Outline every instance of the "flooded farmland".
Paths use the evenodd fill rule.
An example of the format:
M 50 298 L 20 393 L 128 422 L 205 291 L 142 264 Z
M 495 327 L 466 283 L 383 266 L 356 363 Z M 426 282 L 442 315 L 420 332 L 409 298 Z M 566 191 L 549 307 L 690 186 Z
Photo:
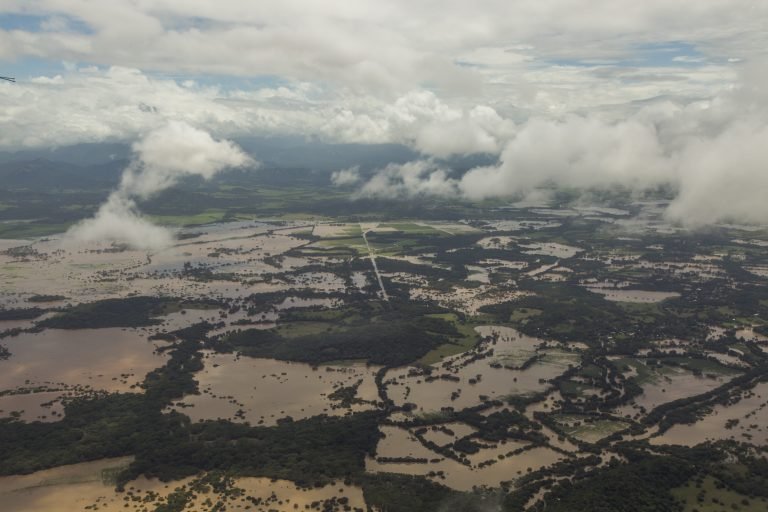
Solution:
M 95 391 L 118 392 L 141 392 L 139 385 L 147 373 L 164 364 L 167 358 L 157 352 L 157 344 L 146 340 L 149 334 L 139 329 L 109 329 L 75 330 L 47 330 L 38 334 L 22 334 L 3 341 L 13 356 L 8 360 L 0 362 L 0 390 L 5 390 L 6 394 L 0 397 L 0 415 L 6 416 L 19 411 L 24 419 L 54 421 L 61 416 L 60 399 L 89 393 Z
M 393 427 L 382 427 L 383 438 L 377 447 L 377 459 L 367 459 L 366 468 L 369 472 L 392 472 L 425 476 L 457 490 L 468 491 L 477 486 L 497 486 L 504 482 L 513 481 L 528 472 L 554 463 L 563 458 L 558 452 L 544 447 L 531 447 L 530 449 L 520 450 L 524 445 L 513 443 L 506 443 L 489 450 L 484 450 L 472 458 L 476 461 L 467 465 L 454 460 L 442 457 L 427 449 L 406 430 Z M 400 458 L 427 459 L 429 462 L 391 462 L 387 460 Z M 489 460 L 493 463 L 488 465 L 480 464 Z M 513 455 L 498 457 L 506 453 Z
M 346 505 L 363 511 L 365 504 L 361 489 L 341 482 L 318 488 L 299 487 L 291 481 L 262 478 L 236 478 L 231 485 L 234 490 L 216 491 L 209 485 L 197 483 L 193 477 L 178 481 L 164 482 L 154 479 L 140 478 L 132 482 L 124 492 L 116 492 L 114 486 L 115 474 L 132 462 L 130 456 L 58 467 L 22 476 L 0 477 L 0 500 L 7 509 L 16 512 L 69 512 L 91 510 L 99 510 L 107 512 L 128 511 L 141 511 L 168 505 L 173 494 L 192 492 L 187 507 L 193 510 L 207 510 L 214 506 L 253 510 L 263 512 L 288 512 L 299 509 L 303 510 L 314 504 L 321 503 L 333 510 L 343 510 Z
M 221 477 L 199 461 L 183 462 L 196 470 L 162 483 L 146 474 L 130 479 L 123 494 L 114 490 L 114 475 L 134 459 L 151 468 L 146 454 L 126 449 L 124 458 L 99 460 L 0 478 L 0 495 L 19 510 L 141 510 L 183 499 L 189 509 L 210 507 L 219 502 L 232 510 L 377 509 L 364 500 L 425 479 L 448 491 L 496 502 L 497 493 L 525 489 L 529 481 L 567 481 L 573 468 L 582 467 L 585 474 L 624 461 L 617 433 L 654 450 L 720 440 L 766 443 L 764 383 L 725 404 L 702 403 L 697 422 L 672 424 L 665 431 L 644 421 L 659 409 L 718 390 L 761 369 L 767 339 L 759 299 L 748 313 L 724 308 L 720 315 L 696 312 L 697 303 L 753 284 L 720 283 L 727 260 L 721 249 L 668 261 L 655 256 L 665 250 L 665 241 L 624 230 L 606 249 L 602 240 L 547 238 L 571 218 L 623 231 L 627 215 L 620 211 L 574 210 L 558 216 L 548 209 L 542 215 L 555 218 L 477 223 L 426 221 L 388 222 L 287 221 L 277 224 L 247 221 L 184 230 L 189 237 L 162 251 L 138 251 L 110 244 L 67 246 L 60 238 L 6 243 L 0 266 L 1 301 L 6 315 L 0 318 L 0 416 L 13 428 L 36 423 L 67 428 L 65 407 L 75 396 L 94 401 L 129 393 L 147 400 L 133 403 L 185 428 L 181 452 L 171 451 L 160 467 L 171 468 L 200 435 L 234 460 L 241 455 L 226 451 L 234 435 L 250 477 L 238 476 L 217 491 L 203 489 L 200 479 Z M 254 478 L 251 462 L 262 457 L 273 478 Z M 541 488 L 528 501 L 546 499 L 548 488 Z M 467 237 L 469 247 L 452 245 L 455 237 Z M 349 480 L 339 468 L 355 467 Z M 619 324 L 604 325 L 605 313 Z M 113 316 L 111 304 L 123 307 Z
M 527 395 L 545 390 L 550 386 L 548 380 L 563 373 L 570 363 L 579 359 L 578 355 L 541 347 L 547 344 L 542 340 L 525 336 L 511 328 L 496 326 L 484 326 L 476 329 L 486 340 L 475 350 L 447 358 L 434 366 L 429 375 L 409 367 L 394 370 L 387 373 L 386 388 L 389 396 L 397 405 L 412 404 L 418 412 L 435 412 L 446 406 L 456 409 L 474 406 L 490 400 L 517 395 Z M 535 361 L 523 370 L 525 363 L 530 360 Z M 478 353 L 485 357 L 477 358 Z
M 739 401 L 733 404 L 715 406 L 711 412 L 693 424 L 687 425 L 676 425 L 661 435 L 651 439 L 651 443 L 656 445 L 669 444 L 692 446 L 709 441 L 727 439 L 758 444 L 768 444 L 768 383 L 761 383 L 743 394 Z
M 378 368 L 358 364 L 313 367 L 307 364 L 234 356 L 226 354 L 204 353 L 205 368 L 196 375 L 201 393 L 197 395 L 191 395 L 176 403 L 175 408 L 195 421 L 210 419 L 226 419 L 232 421 L 245 421 L 255 425 L 273 426 L 280 420 L 288 417 L 297 420 L 321 414 L 342 415 L 373 409 L 378 398 L 373 378 Z M 356 403 L 344 406 L 332 399 L 332 393 L 340 388 L 355 386 Z

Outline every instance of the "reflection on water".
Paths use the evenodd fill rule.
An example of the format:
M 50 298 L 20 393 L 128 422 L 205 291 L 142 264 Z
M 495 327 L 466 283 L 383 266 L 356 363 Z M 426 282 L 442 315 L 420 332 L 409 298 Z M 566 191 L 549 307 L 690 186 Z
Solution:
M 25 333 L 2 341 L 12 353 L 12 358 L 0 362 L 0 391 L 23 393 L 10 396 L 0 397 L 0 407 L 4 412 L 0 414 L 6 416 L 12 411 L 25 410 L 24 419 L 36 419 L 46 415 L 48 420 L 57 419 L 50 414 L 61 410 L 59 405 L 52 409 L 53 404 L 45 406 L 58 396 L 73 396 L 91 390 L 100 390 L 113 392 L 142 391 L 135 385 L 142 381 L 148 372 L 165 364 L 166 357 L 155 352 L 156 345 L 147 341 L 147 334 L 141 330 L 112 328 L 85 330 L 48 330 L 38 334 Z

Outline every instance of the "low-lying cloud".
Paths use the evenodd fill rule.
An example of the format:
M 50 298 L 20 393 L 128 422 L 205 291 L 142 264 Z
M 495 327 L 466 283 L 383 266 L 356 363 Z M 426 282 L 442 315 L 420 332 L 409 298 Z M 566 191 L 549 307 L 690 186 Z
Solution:
M 449 178 L 447 170 L 442 168 L 432 160 L 418 160 L 402 164 L 390 164 L 376 174 L 360 188 L 354 197 L 374 197 L 395 198 L 409 196 L 431 195 L 438 196 L 451 196 L 456 194 L 456 181 Z
M 710 99 L 684 103 L 668 100 L 651 103 L 633 113 L 612 118 L 606 112 L 594 112 L 588 115 L 567 115 L 561 118 L 533 118 L 515 128 L 504 144 L 495 165 L 475 167 L 456 179 L 429 158 L 382 169 L 360 187 L 358 195 L 370 197 L 402 197 L 424 195 L 454 195 L 472 199 L 519 196 L 528 194 L 540 187 L 552 184 L 578 188 L 605 188 L 617 185 L 637 190 L 669 183 L 680 192 L 667 211 L 668 219 L 693 227 L 723 221 L 768 222 L 768 122 L 768 103 L 765 92 L 766 73 L 755 66 L 746 69 L 739 87 Z
M 172 186 L 185 176 L 199 176 L 208 180 L 224 168 L 239 167 L 252 163 L 251 158 L 230 141 L 217 141 L 208 133 L 182 122 L 172 122 L 151 132 L 133 145 L 134 159 L 123 173 L 120 185 L 101 206 L 94 217 L 81 222 L 68 231 L 67 238 L 80 241 L 118 241 L 139 249 L 155 249 L 171 245 L 174 236 L 168 229 L 155 225 L 139 212 L 135 199 L 147 199 Z
M 332 172 L 331 180 L 334 185 L 340 187 L 353 185 L 362 180 L 359 171 L 359 166 L 353 166 L 353 167 Z

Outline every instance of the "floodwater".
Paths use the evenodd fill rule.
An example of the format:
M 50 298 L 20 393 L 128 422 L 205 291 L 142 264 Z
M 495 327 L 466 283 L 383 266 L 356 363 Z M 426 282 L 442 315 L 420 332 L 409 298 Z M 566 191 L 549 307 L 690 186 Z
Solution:
M 629 423 L 610 420 L 598 419 L 593 420 L 589 417 L 584 415 L 564 415 L 557 415 L 555 419 L 565 431 L 582 441 L 594 443 L 614 433 L 629 427 Z
M 559 258 L 570 258 L 583 251 L 583 249 L 558 243 L 536 243 L 532 244 L 520 244 L 520 248 L 530 249 L 522 252 L 526 254 L 553 256 Z
M 51 408 L 42 406 L 55 398 L 49 391 L 56 390 L 56 396 L 70 396 L 93 390 L 115 392 L 142 391 L 135 385 L 142 381 L 148 372 L 165 364 L 166 356 L 156 353 L 157 344 L 147 341 L 147 333 L 137 329 L 104 329 L 76 330 L 48 330 L 37 334 L 25 333 L 2 341 L 12 354 L 8 360 L 0 362 L 0 391 L 14 390 L 14 395 L 0 398 L 1 415 L 7 415 L 12 411 L 25 410 L 24 419 L 39 419 L 45 415 L 47 420 L 57 419 L 49 416 Z
M 738 441 L 761 445 L 768 443 L 768 383 L 759 383 L 751 390 L 745 393 L 743 398 L 739 402 L 729 405 L 718 405 L 702 419 L 691 425 L 676 425 L 660 436 L 651 439 L 651 443 L 656 445 L 665 444 L 673 444 L 691 446 L 711 440 L 734 439 Z M 729 428 L 725 427 L 730 423 L 734 424 Z
M 755 331 L 753 327 L 746 328 L 737 330 L 735 334 L 736 338 L 743 338 L 746 340 L 750 340 L 758 342 L 768 342 L 768 336 L 763 335 Z
M 467 265 L 467 269 L 470 273 L 467 277 L 467 281 L 475 281 L 487 284 L 490 283 L 490 278 L 488 270 L 482 267 L 478 266 Z
M 745 266 L 744 268 L 748 271 L 758 276 L 763 277 L 768 277 L 768 266 L 759 266 L 755 265 L 757 266 Z
M 314 226 L 312 234 L 321 238 L 348 237 L 361 236 L 360 224 L 356 223 L 319 223 Z
M 429 460 L 429 463 L 399 462 L 381 462 L 373 458 L 366 459 L 366 470 L 370 472 L 390 472 L 426 476 L 432 480 L 460 491 L 470 491 L 475 486 L 497 487 L 503 482 L 513 481 L 529 471 L 537 470 L 563 459 L 563 455 L 547 447 L 535 447 L 507 457 L 506 454 L 526 445 L 513 441 L 498 445 L 491 449 L 482 450 L 477 454 L 473 455 L 469 466 L 452 459 L 444 457 L 426 448 L 407 430 L 392 426 L 382 426 L 381 431 L 386 437 L 382 438 L 377 447 L 377 457 L 410 457 Z M 496 462 L 480 467 L 479 464 L 489 460 Z
M 414 224 L 418 226 L 430 227 L 430 228 L 444 232 L 451 235 L 472 233 L 479 232 L 479 230 L 467 224 L 444 222 L 415 222 Z
M 358 290 L 362 290 L 370 284 L 368 277 L 365 272 L 356 271 L 351 274 L 351 278 L 354 285 Z
M 463 287 L 457 286 L 449 291 L 441 291 L 426 287 L 418 287 L 424 284 L 424 278 L 415 275 L 413 283 L 417 285 L 409 290 L 410 296 L 415 299 L 435 301 L 441 306 L 457 310 L 470 315 L 475 315 L 481 307 L 513 300 L 527 294 L 516 289 L 491 286 L 483 283 L 475 287 Z
M 534 277 L 547 272 L 554 270 L 559 264 L 557 261 L 556 263 L 544 265 L 536 268 L 530 271 L 526 272 L 526 276 Z
M 307 364 L 238 356 L 230 354 L 218 354 L 206 351 L 204 355 L 205 368 L 195 375 L 201 394 L 187 396 L 174 407 L 195 421 L 220 418 L 268 426 L 275 425 L 280 418 L 290 417 L 296 420 L 321 414 L 338 415 L 373 409 L 378 398 L 374 377 L 378 367 L 363 364 L 311 366 Z M 356 385 L 361 380 L 356 396 L 365 403 L 357 403 L 345 408 L 328 397 L 338 388 Z
M 656 406 L 679 399 L 697 395 L 707 392 L 720 386 L 734 377 L 734 374 L 724 375 L 718 375 L 714 378 L 694 376 L 690 371 L 677 367 L 664 366 L 658 370 L 654 370 L 653 378 L 647 382 L 642 383 L 643 393 L 637 397 L 629 404 L 619 407 L 615 412 L 620 416 L 634 416 L 640 413 L 643 407 L 648 413 Z
M 23 307 L 31 305 L 27 300 L 35 294 L 62 295 L 72 304 L 135 294 L 164 294 L 182 297 L 205 295 L 235 298 L 255 293 L 282 290 L 295 286 L 308 287 L 317 285 L 322 288 L 345 291 L 338 279 L 320 278 L 320 283 L 313 282 L 316 276 L 305 276 L 292 282 L 267 283 L 253 279 L 278 271 L 289 271 L 311 263 L 311 259 L 284 255 L 287 251 L 306 245 L 307 241 L 289 235 L 300 223 L 284 227 L 250 222 L 236 223 L 205 227 L 208 233 L 196 238 L 179 241 L 175 246 L 156 252 L 125 250 L 110 243 L 73 244 L 70 240 L 52 237 L 22 244 L 28 248 L 28 254 L 20 257 L 0 256 L 0 307 Z M 222 274 L 222 279 L 204 282 L 194 280 L 182 275 L 185 264 Z M 18 241 L 4 241 L 0 247 L 19 246 Z M 273 261 L 266 258 L 281 256 Z M 229 278 L 243 281 L 225 281 Z
M 578 207 L 578 206 L 573 209 L 583 212 L 595 214 L 600 214 L 616 216 L 626 216 L 631 215 L 629 211 L 623 209 L 604 207 L 591 206 L 587 207 Z
M 498 236 L 492 236 L 484 238 L 478 241 L 477 244 L 486 249 L 503 249 L 511 245 L 514 245 L 518 239 L 517 237 L 502 235 Z
M 495 340 L 483 342 L 478 348 L 445 359 L 433 365 L 432 375 L 428 377 L 412 367 L 404 367 L 391 370 L 387 373 L 385 381 L 389 398 L 399 405 L 414 404 L 416 413 L 437 412 L 443 407 L 452 407 L 457 410 L 481 404 L 486 400 L 500 399 L 512 395 L 526 395 L 544 390 L 551 386 L 548 381 L 564 372 L 568 364 L 578 362 L 578 354 L 567 353 L 552 349 L 536 350 L 545 340 L 525 336 L 511 328 L 494 326 L 476 328 L 481 336 L 496 336 Z M 537 354 L 542 358 L 524 370 L 514 369 L 521 367 L 524 362 Z M 474 360 L 478 354 L 486 352 L 492 348 L 492 355 Z
M 166 483 L 142 477 L 127 484 L 125 492 L 116 492 L 110 477 L 131 462 L 131 456 L 57 467 L 23 476 L 0 477 L 0 500 L 3 510 L 18 512 L 68 512 L 94 510 L 105 512 L 127 511 L 132 512 L 151 510 L 167 502 L 167 496 L 174 491 L 193 482 L 193 478 Z M 366 507 L 361 488 L 339 482 L 319 488 L 300 488 L 290 481 L 265 478 L 236 478 L 233 485 L 244 492 L 240 497 L 229 497 L 212 491 L 196 493 L 187 510 L 210 510 L 213 503 L 222 502 L 230 510 L 248 509 L 258 512 L 285 512 L 308 509 L 318 502 L 324 510 L 335 511 L 345 510 L 340 497 L 348 506 L 362 510 Z
M 475 432 L 476 430 L 467 424 L 455 422 L 450 422 L 439 425 L 442 428 L 433 427 L 429 427 L 429 430 L 422 436 L 427 440 L 441 446 L 447 445 Z
M 122 499 L 114 490 L 114 486 L 107 476 L 124 468 L 132 461 L 133 457 L 121 457 L 71 465 L 61 466 L 25 475 L 0 477 L 0 501 L 4 510 L 19 512 L 62 512 L 81 511 L 94 504 L 111 498 L 114 503 L 112 510 L 124 510 Z M 99 508 L 104 511 L 111 508 Z
M 488 228 L 498 231 L 511 231 L 538 230 L 548 228 L 555 228 L 560 227 L 563 223 L 551 220 L 526 220 L 522 221 L 512 220 L 502 220 L 500 221 L 493 221 L 487 223 Z
M 670 298 L 679 297 L 680 293 L 672 292 L 653 291 L 630 289 L 614 289 L 599 287 L 594 287 L 588 286 L 587 289 L 592 292 L 602 295 L 607 300 L 619 302 L 644 303 L 656 303 Z

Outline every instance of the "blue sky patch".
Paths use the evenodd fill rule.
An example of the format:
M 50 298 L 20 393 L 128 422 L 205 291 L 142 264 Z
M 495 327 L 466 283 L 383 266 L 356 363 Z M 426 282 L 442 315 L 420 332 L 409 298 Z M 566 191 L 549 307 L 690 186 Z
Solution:
M 0 29 L 7 30 L 20 30 L 30 32 L 40 32 L 45 31 L 43 27 L 45 22 L 51 20 L 62 20 L 70 31 L 85 34 L 93 34 L 94 32 L 91 27 L 79 19 L 63 15 L 47 16 L 12 13 L 0 14 Z

